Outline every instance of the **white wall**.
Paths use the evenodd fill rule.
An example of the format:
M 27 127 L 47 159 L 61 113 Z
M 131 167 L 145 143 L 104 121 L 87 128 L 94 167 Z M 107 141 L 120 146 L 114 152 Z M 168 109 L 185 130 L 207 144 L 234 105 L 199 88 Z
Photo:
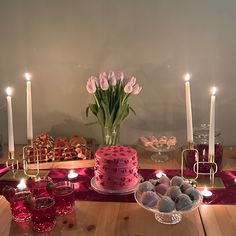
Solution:
M 236 69 L 236 0 L 95 0 L 0 0 L 0 123 L 2 132 L 7 140 L 7 123 L 4 88 L 10 84 L 15 90 L 13 99 L 15 135 L 16 143 L 24 143 L 26 138 L 26 106 L 25 83 L 21 75 L 27 70 L 33 73 L 33 106 L 34 126 L 35 134 L 49 132 L 55 135 L 69 135 L 78 134 L 93 137 L 99 140 L 100 136 L 100 128 L 95 126 L 88 127 L 83 124 L 92 120 L 85 117 L 85 108 L 91 100 L 85 89 L 86 80 L 91 75 L 106 70 L 122 70 L 130 74 L 134 74 L 143 86 L 143 93 L 129 101 L 137 112 L 136 118 L 131 114 L 124 123 L 121 130 L 123 143 L 134 143 L 139 135 L 151 132 L 161 133 L 167 130 L 171 130 L 183 138 L 186 130 L 184 85 L 182 74 L 188 71 L 193 74 L 192 85 L 192 90 L 194 125 L 209 121 L 209 87 L 214 84 L 220 89 L 217 98 L 216 124 L 222 131 L 222 135 L 226 144 L 236 144 L 234 128 L 236 115 L 235 105 Z

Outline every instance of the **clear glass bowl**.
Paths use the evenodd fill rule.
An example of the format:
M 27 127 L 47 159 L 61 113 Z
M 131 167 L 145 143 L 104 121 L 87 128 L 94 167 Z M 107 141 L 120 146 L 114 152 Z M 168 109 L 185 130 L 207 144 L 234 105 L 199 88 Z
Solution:
M 169 147 L 171 148 L 168 148 L 165 146 L 157 148 L 153 149 L 155 148 L 149 147 L 151 146 L 146 147 L 139 142 L 138 141 L 138 146 L 147 151 L 152 152 L 151 159 L 155 162 L 165 162 L 169 160 L 169 154 L 174 151 L 180 148 L 182 145 L 181 143 L 177 142 L 176 145 L 172 146 Z
M 199 190 L 199 193 L 200 197 L 199 197 L 198 201 L 195 201 L 191 209 L 185 211 L 181 211 L 173 210 L 173 211 L 168 213 L 160 212 L 156 206 L 152 208 L 144 206 L 141 201 L 141 196 L 142 194 L 138 191 L 136 190 L 134 194 L 135 199 L 138 204 L 143 208 L 154 213 L 155 213 L 155 219 L 159 222 L 163 224 L 169 224 L 171 225 L 179 223 L 181 221 L 183 213 L 184 214 L 190 212 L 198 208 L 201 203 L 203 198 Z

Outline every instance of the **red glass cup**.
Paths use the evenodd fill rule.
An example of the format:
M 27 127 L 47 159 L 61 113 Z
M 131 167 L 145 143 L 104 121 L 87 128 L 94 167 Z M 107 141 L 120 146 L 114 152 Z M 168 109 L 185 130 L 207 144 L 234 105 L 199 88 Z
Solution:
M 34 197 L 38 198 L 39 197 L 43 197 L 50 196 L 50 192 L 49 194 L 47 187 L 50 182 L 52 182 L 52 179 L 49 177 L 46 177 L 36 180 L 31 189 L 32 193 L 33 193 Z
M 32 216 L 32 218 L 33 230 L 37 232 L 48 232 L 52 230 L 55 227 L 56 223 L 56 215 L 55 202 L 53 198 L 49 197 L 40 197 L 35 199 L 35 205 L 30 209 Z
M 64 215 L 69 213 L 73 211 L 74 203 L 75 202 L 74 189 L 73 183 L 72 183 L 69 181 L 63 181 L 55 184 L 53 188 L 53 195 L 55 200 L 56 212 L 59 215 Z
M 30 211 L 26 208 L 24 204 L 24 200 L 30 195 L 31 195 L 31 192 L 29 191 L 22 191 L 20 192 L 16 192 L 16 193 L 10 204 L 12 213 L 13 220 L 17 222 L 26 222 L 30 220 L 31 216 L 31 215 Z

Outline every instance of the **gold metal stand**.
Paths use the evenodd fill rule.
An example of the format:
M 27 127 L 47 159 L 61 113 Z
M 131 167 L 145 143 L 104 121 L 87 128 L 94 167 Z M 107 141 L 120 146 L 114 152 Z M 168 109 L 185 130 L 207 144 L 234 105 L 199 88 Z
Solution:
M 194 148 L 194 144 L 188 144 L 188 148 L 187 148 L 182 151 L 181 164 L 181 176 L 185 179 L 192 181 L 196 183 L 198 187 L 202 187 L 215 188 L 225 188 L 223 181 L 219 177 L 215 177 L 216 172 L 217 174 L 218 168 L 217 164 L 215 161 L 215 156 L 211 155 L 208 156 L 208 161 L 199 161 L 199 157 L 200 157 L 198 150 Z M 193 166 L 193 171 L 196 175 L 193 179 L 189 179 L 189 177 L 184 176 L 184 162 L 187 158 L 187 155 L 190 151 L 195 153 L 195 162 Z M 199 166 L 206 164 L 211 164 L 210 172 L 208 173 L 200 172 L 199 170 Z M 210 176 L 207 179 L 206 176 Z

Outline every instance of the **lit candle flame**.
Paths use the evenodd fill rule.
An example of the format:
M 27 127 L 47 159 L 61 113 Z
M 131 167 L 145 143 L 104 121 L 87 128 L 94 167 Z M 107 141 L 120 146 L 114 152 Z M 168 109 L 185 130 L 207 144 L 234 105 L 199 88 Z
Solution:
M 214 96 L 216 95 L 217 89 L 216 87 L 212 87 L 211 90 L 211 95 Z
M 6 90 L 6 92 L 7 96 L 11 96 L 12 95 L 12 91 L 11 87 L 7 87 Z
M 204 190 L 202 191 L 201 192 L 204 197 L 208 197 L 212 196 L 212 192 L 207 189 L 207 187 L 204 187 Z
M 190 81 L 191 75 L 188 73 L 186 73 L 184 77 L 184 78 L 186 82 Z
M 70 170 L 68 176 L 69 179 L 77 178 L 78 174 L 79 173 L 74 172 L 74 170 Z
M 156 177 L 159 178 L 163 177 L 161 176 L 166 176 L 166 174 L 160 171 L 161 172 L 156 173 Z
M 27 188 L 26 184 L 25 179 L 21 179 L 19 184 L 17 186 L 18 190 L 22 191 L 23 190 Z
M 29 73 L 25 73 L 24 76 L 26 80 L 26 81 L 30 81 L 31 79 L 31 74 Z

